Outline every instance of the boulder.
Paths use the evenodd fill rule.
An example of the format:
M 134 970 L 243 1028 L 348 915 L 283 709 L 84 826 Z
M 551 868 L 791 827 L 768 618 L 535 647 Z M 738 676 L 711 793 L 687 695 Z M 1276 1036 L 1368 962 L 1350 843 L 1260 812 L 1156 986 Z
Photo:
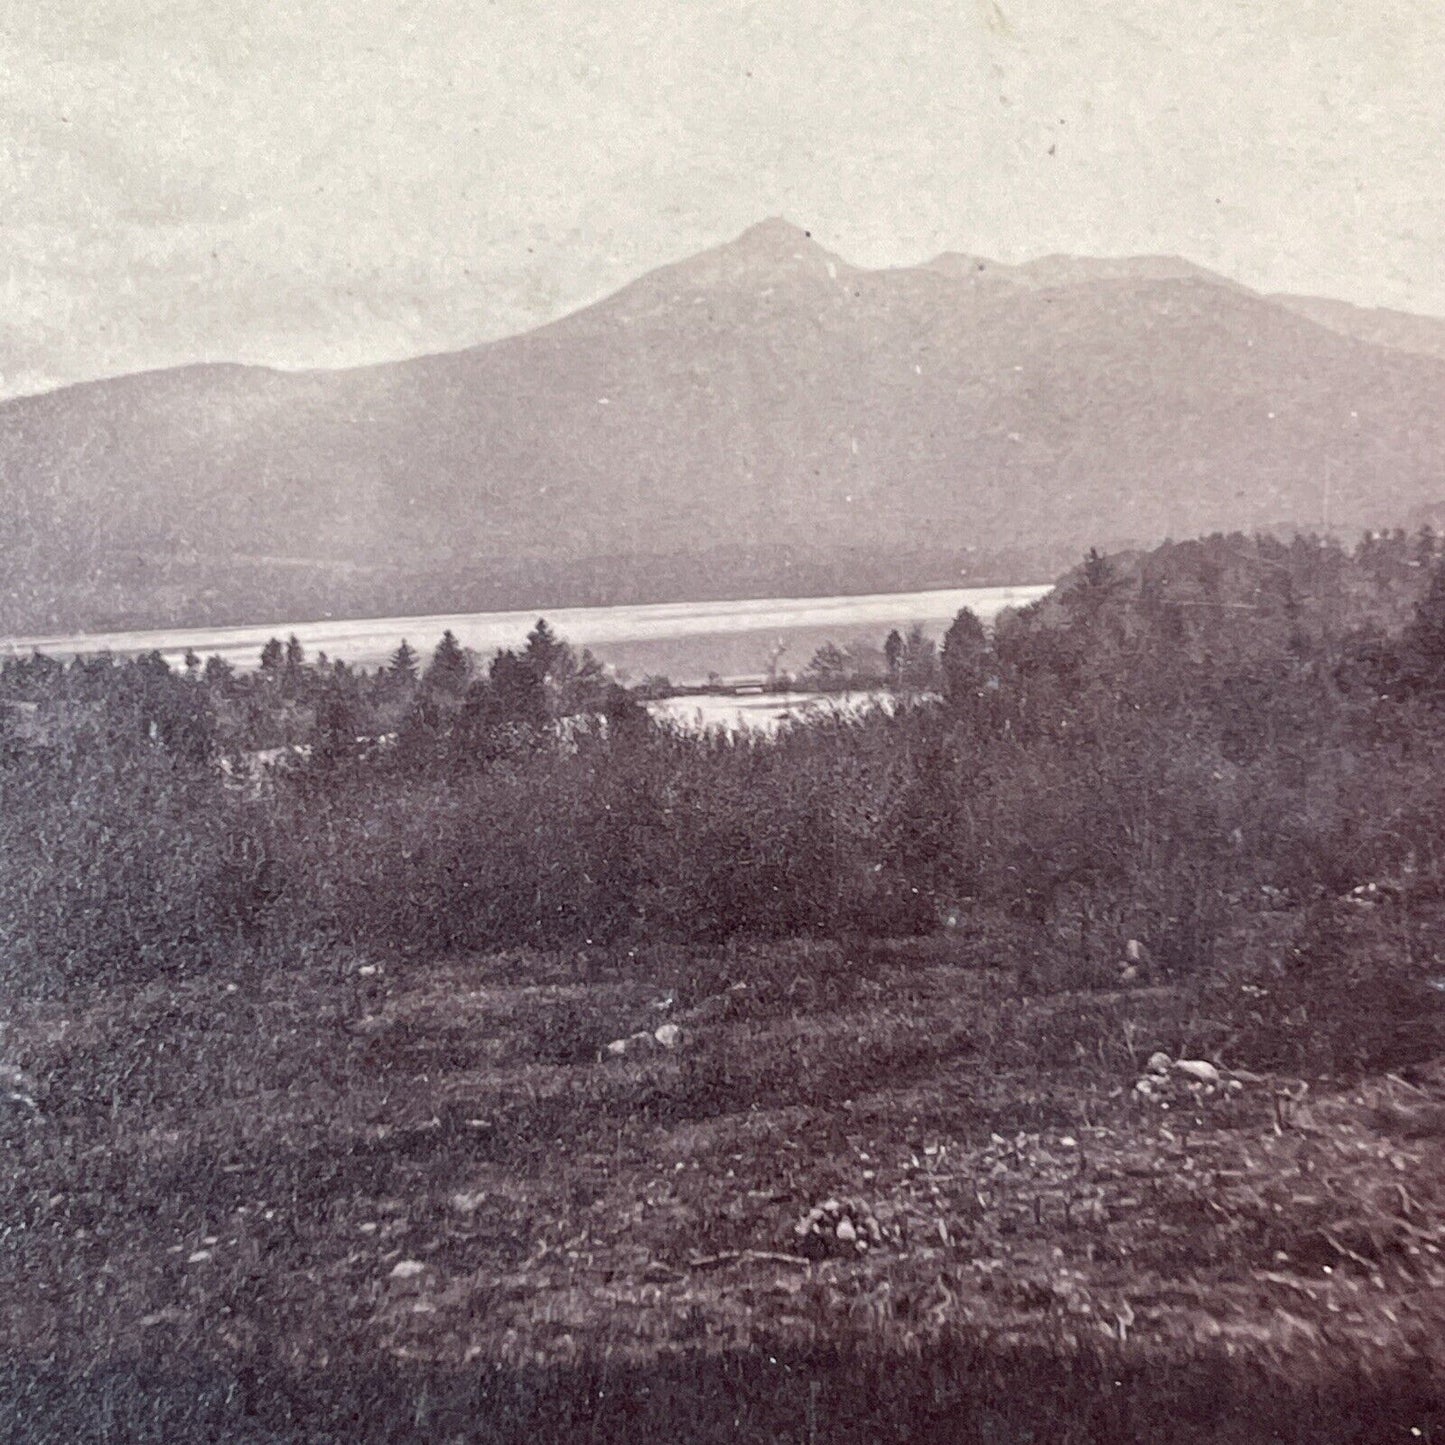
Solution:
M 1145 1068 L 1148 1074 L 1160 1076 L 1167 1074 L 1174 1063 L 1169 1055 L 1162 1051 L 1157 1051 L 1150 1056 Z
M 674 1023 L 665 1023 L 656 1029 L 652 1035 L 654 1040 L 665 1049 L 674 1049 L 682 1042 L 682 1029 Z
M 1175 1071 L 1204 1084 L 1217 1085 L 1221 1082 L 1220 1072 L 1214 1064 L 1201 1060 L 1179 1060 L 1174 1063 Z

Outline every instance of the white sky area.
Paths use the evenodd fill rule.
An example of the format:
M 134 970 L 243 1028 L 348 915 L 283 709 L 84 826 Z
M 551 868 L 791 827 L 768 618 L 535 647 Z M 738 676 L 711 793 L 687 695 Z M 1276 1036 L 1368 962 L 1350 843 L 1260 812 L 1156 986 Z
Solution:
M 453 348 L 526 329 L 593 301 L 650 268 L 731 238 L 757 220 L 781 214 L 857 265 L 906 265 L 950 249 L 1012 262 L 1043 254 L 1177 254 L 1251 285 L 1445 315 L 1445 4 L 1419 0 L 696 0 L 7 0 L 0 8 L 0 395 L 86 378 L 203 359 L 330 367 Z

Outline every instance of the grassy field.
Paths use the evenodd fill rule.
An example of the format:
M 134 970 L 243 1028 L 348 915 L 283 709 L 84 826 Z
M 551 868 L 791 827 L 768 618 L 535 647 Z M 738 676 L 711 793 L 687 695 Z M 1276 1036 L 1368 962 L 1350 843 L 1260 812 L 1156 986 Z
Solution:
M 0 1216 L 0 1400 L 12 1441 L 811 1440 L 1359 1442 L 1445 1439 L 1444 1068 L 1427 1065 L 1346 1085 L 1241 1071 L 1237 1088 L 1146 1098 L 1135 1089 L 1153 1051 L 1235 1065 L 1236 1038 L 1200 995 L 1166 987 L 1032 996 L 976 942 L 954 933 L 926 940 L 488 955 L 404 966 L 377 957 L 295 971 L 218 968 L 182 984 L 136 985 L 15 1010 L 2 1052 L 35 1080 L 37 1109 L 8 1107 Z M 677 1044 L 605 1045 L 670 1022 L 681 1028 Z M 798 1234 L 817 1206 L 828 1206 L 822 1234 Z M 845 1215 L 866 1249 L 836 1233 Z

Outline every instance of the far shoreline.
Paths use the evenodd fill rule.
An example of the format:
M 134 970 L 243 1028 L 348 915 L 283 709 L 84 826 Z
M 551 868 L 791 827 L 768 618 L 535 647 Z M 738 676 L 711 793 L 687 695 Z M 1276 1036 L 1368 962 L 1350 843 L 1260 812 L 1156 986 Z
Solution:
M 20 657 L 37 652 L 60 657 L 104 655 L 135 656 L 154 651 L 174 662 L 190 650 L 204 656 L 218 653 L 237 666 L 255 666 L 254 656 L 270 637 L 295 634 L 310 650 L 321 649 L 352 664 L 368 665 L 392 650 L 403 635 L 416 646 L 430 646 L 448 629 L 464 644 L 483 651 L 518 643 L 540 615 L 577 645 L 600 645 L 763 631 L 812 631 L 820 628 L 894 625 L 915 620 L 936 621 L 969 605 L 993 615 L 1007 607 L 1025 605 L 1048 592 L 1053 583 L 1018 583 L 863 594 L 832 594 L 630 604 L 596 607 L 533 607 L 482 612 L 426 614 L 187 627 L 0 636 L 0 656 Z

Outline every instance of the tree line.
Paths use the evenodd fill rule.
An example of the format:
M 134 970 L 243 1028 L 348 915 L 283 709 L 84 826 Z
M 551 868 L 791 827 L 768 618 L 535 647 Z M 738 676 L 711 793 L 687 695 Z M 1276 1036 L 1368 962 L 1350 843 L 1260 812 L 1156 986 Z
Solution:
M 13 987 L 73 987 L 251 959 L 292 966 L 335 953 L 710 945 L 738 935 L 855 937 L 944 932 L 982 962 L 1011 966 L 1039 990 L 1115 986 L 1122 940 L 1145 940 L 1163 977 L 1186 982 L 1262 1056 L 1329 1048 L 1339 1066 L 1409 1047 L 1431 1020 L 1445 925 L 1445 789 L 1436 761 L 1445 732 L 1445 563 L 1423 537 L 1384 536 L 1349 550 L 1327 539 L 1220 536 L 1110 558 L 1091 553 L 1044 598 L 985 627 L 964 611 L 933 652 L 933 677 L 890 710 L 824 718 L 771 735 L 694 735 L 653 720 L 631 695 L 544 627 L 482 668 L 446 638 L 424 664 L 409 647 L 369 676 L 282 644 L 256 674 L 226 674 L 201 662 L 15 659 L 0 668 L 7 732 L 0 750 L 0 948 Z M 304 764 L 261 792 L 232 787 L 214 765 L 220 738 L 261 726 L 310 741 Z M 386 747 L 356 741 L 390 724 Z

